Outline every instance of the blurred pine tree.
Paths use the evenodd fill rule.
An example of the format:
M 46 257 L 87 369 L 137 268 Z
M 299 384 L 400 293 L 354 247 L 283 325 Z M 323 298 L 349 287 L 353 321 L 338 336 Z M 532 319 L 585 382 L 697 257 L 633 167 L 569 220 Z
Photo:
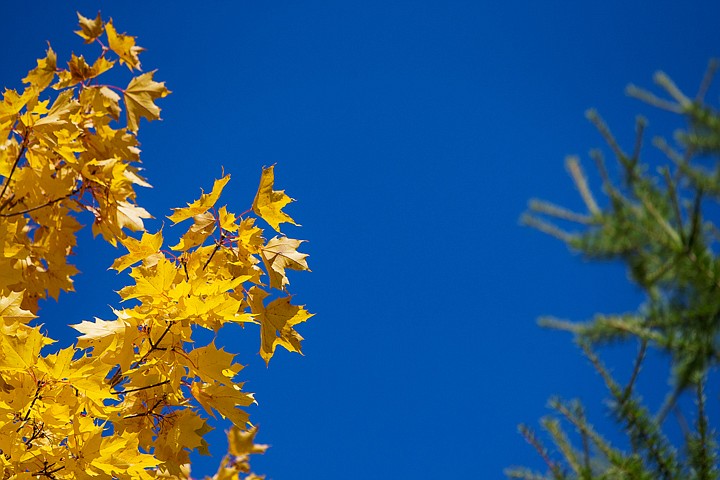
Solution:
M 505 470 L 508 477 L 530 480 L 551 479 L 646 479 L 701 480 L 718 479 L 717 433 L 711 425 L 706 410 L 705 388 L 709 373 L 720 364 L 720 264 L 719 253 L 720 226 L 710 218 L 720 203 L 720 111 L 704 99 L 719 63 L 712 61 L 694 99 L 685 95 L 664 73 L 655 74 L 655 81 L 669 100 L 634 86 L 628 87 L 628 93 L 654 106 L 680 115 L 686 124 L 672 142 L 659 138 L 652 141 L 668 160 L 653 173 L 640 155 L 646 121 L 638 117 L 635 143 L 630 153 L 622 149 L 599 114 L 591 109 L 586 115 L 606 140 L 621 169 L 621 179 L 611 179 L 600 151 L 590 153 L 600 174 L 607 205 L 598 204 L 577 158 L 567 158 L 567 167 L 588 211 L 580 214 L 544 201 L 532 200 L 523 222 L 564 241 L 571 249 L 592 260 L 618 260 L 627 265 L 630 278 L 644 293 L 647 299 L 636 313 L 617 315 L 599 314 L 584 324 L 550 318 L 540 319 L 543 326 L 570 331 L 605 383 L 610 395 L 609 409 L 628 440 L 629 449 L 614 447 L 586 418 L 579 401 L 550 400 L 553 414 L 540 421 L 553 447 L 552 452 L 532 429 L 523 425 L 519 430 L 547 464 L 547 473 L 537 473 L 521 467 Z M 673 383 L 660 410 L 652 413 L 636 391 L 636 382 L 649 349 L 659 349 L 671 358 Z M 638 342 L 639 348 L 628 383 L 620 385 L 598 356 L 597 347 L 620 340 Z M 674 442 L 664 431 L 666 416 L 675 410 L 683 421 L 684 439 Z M 677 401 L 683 396 L 694 396 L 693 412 L 682 412 Z M 571 233 L 561 228 L 566 222 L 581 225 L 581 233 Z M 568 425 L 577 433 L 569 434 L 564 425 Z

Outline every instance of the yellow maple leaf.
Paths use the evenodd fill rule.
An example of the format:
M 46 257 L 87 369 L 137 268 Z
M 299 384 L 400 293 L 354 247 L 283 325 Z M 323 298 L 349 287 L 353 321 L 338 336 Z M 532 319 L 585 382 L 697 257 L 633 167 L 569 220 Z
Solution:
M 24 83 L 28 83 L 35 87 L 39 91 L 44 90 L 52 81 L 56 72 L 57 62 L 57 58 L 56 54 L 48 44 L 48 46 L 45 59 L 37 59 L 37 66 L 32 70 L 28 74 L 23 80 Z
M 167 297 L 172 285 L 181 279 L 181 275 L 176 265 L 164 257 L 160 257 L 152 269 L 150 268 L 133 269 L 131 275 L 136 281 L 136 285 L 124 287 L 118 292 L 124 300 L 135 298 L 147 297 L 150 304 L 152 300 L 163 301 L 163 297 Z
M 11 325 L 0 325 L 0 369 L 12 371 L 26 371 L 34 367 L 38 360 L 40 350 L 47 345 L 55 342 L 39 332 L 40 327 L 32 328 L 22 324 L 16 323 Z
M 64 70 L 58 73 L 59 81 L 52 87 L 55 89 L 61 89 L 72 86 L 98 76 L 113 67 L 114 61 L 109 61 L 103 57 L 98 58 L 91 67 L 81 54 L 79 57 L 72 53 L 71 59 L 68 63 L 68 70 Z
M 36 317 L 33 313 L 21 307 L 24 292 L 17 292 L 11 291 L 5 296 L 0 297 L 0 318 L 8 323 L 17 322 L 26 323 Z
M 85 17 L 78 12 L 76 12 L 78 17 L 81 30 L 73 32 L 83 38 L 86 44 L 91 43 L 102 34 L 103 26 L 100 11 L 95 19 L 92 19 Z
M 234 355 L 216 347 L 213 341 L 208 345 L 192 350 L 187 357 L 191 362 L 189 366 L 193 373 L 197 375 L 205 382 L 211 382 L 228 383 L 233 376 L 243 368 L 239 364 L 233 364 Z
M 254 426 L 245 431 L 233 426 L 228 433 L 228 440 L 229 446 L 228 450 L 231 455 L 238 456 L 243 456 L 251 454 L 263 454 L 268 449 L 269 445 L 259 444 L 255 444 L 254 440 L 257 433 L 257 427 Z
M 154 234 L 144 233 L 139 241 L 129 236 L 119 241 L 128 249 L 129 253 L 116 259 L 110 268 L 120 272 L 137 262 L 143 260 L 159 251 L 163 241 L 162 232 L 160 231 Z
M 279 232 L 279 223 L 290 223 L 294 225 L 298 225 L 293 219 L 282 211 L 283 208 L 294 200 L 284 193 L 284 190 L 278 191 L 273 190 L 274 178 L 274 165 L 263 169 L 261 176 L 260 184 L 253 203 L 253 211 L 270 225 Z
M 206 212 L 212 207 L 214 206 L 228 181 L 230 180 L 230 175 L 225 175 L 224 177 L 215 181 L 212 190 L 209 194 L 202 193 L 200 198 L 186 207 L 173 209 L 174 213 L 166 218 L 170 220 L 174 223 L 178 223 Z
M 136 231 L 144 231 L 144 224 L 142 219 L 146 219 L 153 218 L 148 211 L 143 208 L 125 201 L 117 201 L 117 224 L 119 228 L 127 227 L 131 230 Z
M 271 287 L 279 289 L 283 289 L 289 282 L 285 272 L 287 268 L 295 270 L 310 270 L 306 260 L 307 254 L 302 254 L 296 250 L 304 240 L 297 240 L 284 237 L 274 237 L 263 247 L 260 250 L 261 257 L 266 267 L 270 280 Z
M 33 99 L 37 98 L 37 89 L 28 86 L 20 96 L 15 90 L 5 89 L 2 100 L 0 103 L 0 123 L 3 123 L 7 119 L 13 117 L 17 114 Z
M 242 253 L 253 254 L 257 254 L 264 243 L 264 239 L 262 237 L 262 229 L 254 225 L 256 218 L 249 217 L 242 220 L 239 225 L 236 238 L 238 248 L 244 252 Z
M 85 108 L 94 110 L 95 115 L 104 115 L 109 114 L 115 121 L 119 120 L 119 115 L 121 111 L 120 102 L 120 96 L 108 87 L 104 86 L 92 86 L 83 88 L 80 94 L 80 102 Z
M 252 394 L 241 391 L 240 385 L 236 384 L 228 386 L 216 383 L 212 384 L 193 382 L 190 389 L 193 396 L 208 413 L 215 418 L 214 410 L 221 414 L 223 418 L 227 418 L 232 421 L 234 425 L 241 427 L 245 426 L 249 417 L 247 413 L 239 408 L 248 406 L 255 402 Z
M 124 34 L 118 34 L 112 22 L 112 18 L 105 24 L 105 30 L 107 34 L 109 46 L 120 58 L 121 64 L 126 64 L 130 70 L 136 69 L 140 70 L 140 62 L 138 56 L 140 52 L 144 51 L 144 48 L 135 45 L 135 37 Z
M 127 128 L 133 132 L 138 132 L 140 118 L 145 118 L 151 120 L 160 120 L 160 109 L 153 101 L 166 96 L 171 93 L 165 86 L 165 82 L 155 82 L 153 78 L 155 71 L 151 71 L 134 78 L 130 81 L 127 87 L 124 91 L 124 95 L 126 107 Z
M 193 216 L 194 223 L 189 229 L 181 238 L 178 244 L 170 247 L 172 250 L 179 251 L 185 251 L 193 247 L 203 244 L 208 236 L 212 234 L 215 228 L 215 218 L 210 212 L 205 212 L 200 214 Z
M 252 287 L 249 292 L 249 302 L 252 312 L 256 315 L 255 320 L 261 324 L 261 342 L 260 355 L 268 364 L 274 353 L 277 345 L 281 345 L 289 351 L 302 354 L 300 343 L 304 338 L 294 330 L 294 326 L 305 321 L 313 315 L 302 307 L 290 304 L 291 297 L 284 297 L 273 300 L 266 308 L 263 303 L 264 298 L 268 296 L 267 292 L 256 287 Z
M 203 434 L 210 430 L 205 420 L 192 410 L 186 409 L 178 412 L 174 418 L 169 428 L 163 428 L 157 442 L 162 442 L 166 449 L 175 454 L 179 451 L 185 449 L 195 449 L 204 445 Z

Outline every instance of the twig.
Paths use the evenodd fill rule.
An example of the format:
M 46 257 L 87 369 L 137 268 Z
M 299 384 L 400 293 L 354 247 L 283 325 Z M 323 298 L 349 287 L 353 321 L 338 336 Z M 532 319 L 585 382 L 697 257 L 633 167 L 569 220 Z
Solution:
M 20 160 L 26 151 L 29 141 L 29 135 L 26 130 L 24 135 L 20 150 L 14 162 L 10 172 L 4 185 L 3 186 L 2 192 L 0 192 L 0 198 L 4 197 L 6 191 L 11 181 L 13 175 L 18 165 Z

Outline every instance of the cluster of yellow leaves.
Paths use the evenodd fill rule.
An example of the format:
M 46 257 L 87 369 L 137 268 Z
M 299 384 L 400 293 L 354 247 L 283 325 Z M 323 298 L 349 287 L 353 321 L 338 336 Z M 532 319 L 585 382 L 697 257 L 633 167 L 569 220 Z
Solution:
M 213 479 L 260 479 L 249 471 L 248 455 L 265 451 L 266 446 L 254 444 L 255 432 L 244 409 L 255 401 L 237 378 L 242 366 L 234 361 L 235 355 L 211 343 L 203 345 L 196 339 L 199 328 L 216 332 L 228 325 L 259 324 L 261 357 L 268 363 L 278 345 L 300 354 L 302 338 L 294 328 L 312 315 L 292 302 L 286 270 L 308 270 L 306 255 L 296 251 L 302 242 L 280 235 L 266 241 L 258 217 L 280 234 L 280 223 L 296 224 L 282 209 L 292 201 L 284 192 L 274 190 L 274 167 L 264 168 L 250 216 L 236 215 L 216 205 L 230 176 L 217 180 L 211 191 L 168 217 L 174 225 L 192 219 L 192 223 L 177 244 L 164 251 L 162 232 L 146 233 L 142 222 L 151 215 L 135 203 L 134 185 L 149 186 L 140 175 L 137 136 L 140 118 L 159 119 L 160 110 L 154 102 L 169 93 L 163 83 L 153 81 L 153 72 L 133 76 L 125 89 L 99 83 L 98 78 L 118 61 L 132 71 L 141 69 L 134 37 L 118 33 L 111 20 L 104 22 L 99 14 L 94 20 L 80 15 L 80 30 L 75 32 L 89 44 L 97 43 L 102 51 L 93 63 L 73 54 L 66 68 L 58 67 L 56 53 L 50 48 L 24 80 L 27 86 L 23 92 L 6 90 L 0 103 L 0 205 L 0 474 L 0 478 L 189 478 L 189 453 L 208 453 L 204 437 L 218 418 L 230 420 L 229 451 Z M 47 355 L 42 349 L 54 342 L 33 325 L 39 299 L 71 289 L 75 269 L 67 262 L 81 225 L 74 216 L 86 210 L 94 216 L 93 232 L 129 250 L 111 266 L 119 272 L 129 269 L 133 283 L 119 291 L 123 301 L 133 300 L 134 307 L 115 310 L 115 319 L 86 321 L 72 326 L 80 333 L 76 344 Z M 52 102 L 42 98 L 49 87 L 57 91 Z M 144 231 L 139 239 L 127 235 L 125 230 Z M 124 126 L 119 113 L 126 111 Z

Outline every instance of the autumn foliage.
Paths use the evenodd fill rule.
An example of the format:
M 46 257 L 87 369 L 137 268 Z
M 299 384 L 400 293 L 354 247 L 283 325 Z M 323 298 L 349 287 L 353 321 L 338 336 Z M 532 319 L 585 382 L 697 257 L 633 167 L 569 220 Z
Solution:
M 288 291 L 287 270 L 308 270 L 306 255 L 296 251 L 302 242 L 281 235 L 282 223 L 296 224 L 282 209 L 293 200 L 274 188 L 274 167 L 264 168 L 254 202 L 239 216 L 217 203 L 230 176 L 217 179 L 210 192 L 168 216 L 171 224 L 190 224 L 176 245 L 163 248 L 163 232 L 145 233 L 143 221 L 151 214 L 136 203 L 136 186 L 150 186 L 140 173 L 138 139 L 141 118 L 156 120 L 161 114 L 155 102 L 171 92 L 149 72 L 138 74 L 142 49 L 131 35 L 120 34 L 111 20 L 103 21 L 100 15 L 93 19 L 79 15 L 80 28 L 76 33 L 99 54 L 91 61 L 75 54 L 61 67 L 52 47 L 23 80 L 24 91 L 5 90 L 0 106 L 0 325 L 0 478 L 189 478 L 190 452 L 209 453 L 204 435 L 214 427 L 229 427 L 229 448 L 214 479 L 260 478 L 249 473 L 248 456 L 266 448 L 253 442 L 255 431 L 244 408 L 255 402 L 252 394 L 243 390 L 234 354 L 198 339 L 198 331 L 259 324 L 261 357 L 268 363 L 278 346 L 300 353 L 302 338 L 294 328 L 312 315 L 295 303 Z M 93 233 L 128 251 L 111 265 L 117 272 L 129 271 L 131 282 L 119 292 L 126 308 L 114 310 L 115 318 L 86 320 L 72 326 L 79 332 L 75 345 L 57 348 L 37 319 L 38 301 L 72 290 L 76 270 L 69 262 L 83 218 L 91 218 Z M 119 64 L 126 66 L 132 76 L 124 88 L 104 83 L 99 78 Z M 268 240 L 260 224 L 264 221 L 278 234 Z M 127 232 L 142 232 L 138 239 Z

